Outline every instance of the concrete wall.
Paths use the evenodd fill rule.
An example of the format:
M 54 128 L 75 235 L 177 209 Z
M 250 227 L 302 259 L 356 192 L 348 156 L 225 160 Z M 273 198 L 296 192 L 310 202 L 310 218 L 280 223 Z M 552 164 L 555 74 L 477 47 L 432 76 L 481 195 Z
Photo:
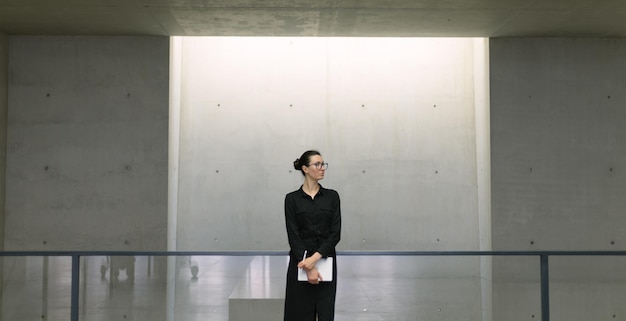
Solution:
M 492 198 L 493 250 L 626 250 L 626 167 L 626 126 L 626 94 L 626 39 L 492 39 L 490 45 L 491 93 Z M 624 271 L 626 258 L 557 257 L 550 260 L 551 294 L 551 317 L 556 320 L 594 320 L 623 318 L 626 313 L 623 303 L 626 294 Z M 494 259 L 494 320 L 523 320 L 539 315 L 538 283 L 539 279 L 538 259 L 534 258 Z
M 303 177 L 293 169 L 292 162 L 306 149 L 319 149 L 330 166 L 321 185 L 338 190 L 341 195 L 344 227 L 339 249 L 346 250 L 474 250 L 479 248 L 479 226 L 477 181 L 473 39 L 430 39 L 236 38 L 185 38 L 184 43 L 182 82 L 180 167 L 178 219 L 178 250 L 288 250 L 284 223 L 283 201 L 286 193 L 299 188 Z
M 168 69 L 169 39 L 165 37 L 35 37 L 11 36 L 9 51 L 9 93 L 7 167 L 6 222 L 5 249 L 10 250 L 162 250 L 166 249 L 167 211 L 168 94 L 169 73 Z
M 0 250 L 4 249 L 4 239 L 5 231 L 4 227 L 5 215 L 5 211 L 6 171 L 6 144 L 7 122 L 8 100 L 8 36 L 5 34 L 0 32 Z
M 185 41 L 184 89 L 181 101 L 181 151 L 178 238 L 179 250 L 286 250 L 282 205 L 284 194 L 299 187 L 302 177 L 291 169 L 291 162 L 306 148 L 319 148 L 330 165 L 324 185 L 338 190 L 342 196 L 345 227 L 341 250 L 460 250 L 485 249 L 492 243 L 494 250 L 624 250 L 626 241 L 624 164 L 626 160 L 625 120 L 626 41 L 619 39 L 494 39 L 490 40 L 492 221 L 491 243 L 483 233 L 490 228 L 481 215 L 480 171 L 486 168 L 476 161 L 486 149 L 477 146 L 476 91 L 472 40 L 453 45 L 440 40 L 451 56 L 436 65 L 427 58 L 444 55 L 420 44 L 400 50 L 391 43 L 371 48 L 365 38 L 340 45 L 327 38 L 313 45 L 283 37 L 273 46 L 253 45 L 242 48 L 226 39 L 214 38 L 209 43 Z M 169 41 L 165 38 L 119 37 L 0 37 L 0 72 L 9 58 L 8 71 L 0 73 L 0 96 L 9 97 L 7 128 L 5 244 L 6 250 L 105 249 L 165 249 L 167 222 L 168 64 Z M 565 320 L 612 319 L 625 315 L 623 276 L 626 259 L 552 258 L 551 265 L 552 318 Z M 538 258 L 494 258 L 494 320 L 524 320 L 540 317 Z M 477 273 L 486 268 L 477 264 L 469 268 Z

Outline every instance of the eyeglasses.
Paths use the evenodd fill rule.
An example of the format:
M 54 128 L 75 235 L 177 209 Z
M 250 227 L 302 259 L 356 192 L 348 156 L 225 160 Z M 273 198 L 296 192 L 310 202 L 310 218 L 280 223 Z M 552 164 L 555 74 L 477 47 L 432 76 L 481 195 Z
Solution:
M 314 166 L 317 170 L 322 169 L 326 170 L 328 167 L 328 163 L 327 163 L 318 162 L 307 165 L 308 166 Z

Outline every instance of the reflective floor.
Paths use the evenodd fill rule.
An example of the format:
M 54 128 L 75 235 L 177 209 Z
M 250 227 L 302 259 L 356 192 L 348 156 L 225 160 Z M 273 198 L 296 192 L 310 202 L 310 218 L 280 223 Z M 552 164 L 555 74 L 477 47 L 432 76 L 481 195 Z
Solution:
M 81 267 L 79 320 L 84 321 L 124 320 L 147 321 L 167 320 L 204 321 L 209 320 L 232 321 L 235 316 L 245 318 L 247 308 L 255 314 L 251 320 L 280 319 L 287 260 L 284 256 L 204 256 L 170 258 L 171 274 L 167 273 L 168 257 L 83 257 Z M 474 257 L 340 256 L 338 260 L 338 288 L 336 308 L 336 321 L 401 320 L 481 320 L 481 289 L 479 273 L 479 258 Z M 3 262 L 3 289 L 2 320 L 70 320 L 71 258 L 62 257 L 4 257 Z

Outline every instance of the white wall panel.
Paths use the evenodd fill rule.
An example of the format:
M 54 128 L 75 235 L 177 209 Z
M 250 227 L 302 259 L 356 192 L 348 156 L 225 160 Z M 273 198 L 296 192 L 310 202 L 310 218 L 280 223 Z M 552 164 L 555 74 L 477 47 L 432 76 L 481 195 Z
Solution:
M 344 225 L 340 249 L 379 249 L 398 250 L 477 249 L 479 237 L 477 203 L 473 39 L 357 38 L 185 38 L 183 44 L 180 174 L 177 247 L 182 250 L 284 250 L 288 247 L 284 229 L 283 196 L 301 185 L 302 177 L 290 164 L 306 149 L 318 149 L 330 164 L 323 186 L 338 190 L 341 196 Z

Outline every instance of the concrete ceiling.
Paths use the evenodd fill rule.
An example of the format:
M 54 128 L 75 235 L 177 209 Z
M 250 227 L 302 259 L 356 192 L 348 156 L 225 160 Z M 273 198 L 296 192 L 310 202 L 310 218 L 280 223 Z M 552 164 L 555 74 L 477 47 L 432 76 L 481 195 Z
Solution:
M 626 37 L 626 0 L 620 0 L 291 0 L 43 0 L 0 0 L 0 31 L 10 35 L 153 35 L 176 36 L 347 36 L 404 37 Z

